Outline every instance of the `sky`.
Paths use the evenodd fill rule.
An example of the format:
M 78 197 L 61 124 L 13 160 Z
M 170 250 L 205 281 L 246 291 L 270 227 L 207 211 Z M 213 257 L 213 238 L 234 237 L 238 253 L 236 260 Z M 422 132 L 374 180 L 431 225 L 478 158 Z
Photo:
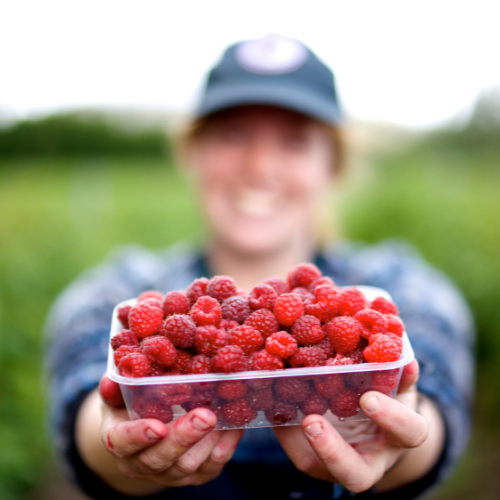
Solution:
M 344 110 L 349 118 L 385 122 L 407 127 L 423 129 L 465 120 L 482 89 L 500 86 L 500 28 L 500 2 L 479 0 L 390 0 L 238 0 L 169 1 L 165 0 L 85 0 L 6 0 L 0 3 L 0 117 L 13 119 L 41 115 L 56 111 L 85 108 L 145 109 L 188 113 L 196 104 L 206 73 L 229 44 L 274 33 L 300 39 L 334 70 Z

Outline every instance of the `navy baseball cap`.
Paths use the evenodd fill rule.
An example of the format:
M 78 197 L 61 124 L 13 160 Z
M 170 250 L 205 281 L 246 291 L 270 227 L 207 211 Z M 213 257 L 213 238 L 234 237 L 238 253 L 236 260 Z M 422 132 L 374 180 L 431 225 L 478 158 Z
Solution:
M 263 38 L 241 42 L 231 46 L 225 51 L 221 60 L 209 73 L 200 105 L 195 114 L 195 118 L 200 118 L 219 111 L 237 106 L 254 104 L 269 105 L 290 109 L 332 125 L 340 124 L 341 116 L 333 73 L 317 56 L 298 40 L 272 34 Z

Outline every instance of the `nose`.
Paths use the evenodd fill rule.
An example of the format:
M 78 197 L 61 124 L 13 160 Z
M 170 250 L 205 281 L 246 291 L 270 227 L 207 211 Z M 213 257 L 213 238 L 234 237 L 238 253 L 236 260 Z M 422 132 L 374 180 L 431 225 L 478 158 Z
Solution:
M 273 144 L 271 139 L 262 133 L 253 137 L 249 144 L 245 153 L 244 170 L 243 174 L 246 179 L 253 184 L 258 185 L 268 185 L 276 183 L 280 163 L 275 146 Z

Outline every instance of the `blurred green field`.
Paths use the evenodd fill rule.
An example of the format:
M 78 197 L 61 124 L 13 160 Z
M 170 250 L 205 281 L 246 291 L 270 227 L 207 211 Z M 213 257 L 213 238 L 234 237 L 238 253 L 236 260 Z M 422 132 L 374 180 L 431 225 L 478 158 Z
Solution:
M 50 454 L 44 421 L 44 387 L 41 367 L 42 349 L 41 331 L 47 311 L 57 294 L 82 270 L 99 261 L 115 246 L 134 241 L 156 249 L 200 233 L 201 225 L 191 198 L 189 186 L 169 164 L 157 159 L 103 159 L 99 160 L 55 159 L 10 159 L 0 158 L 0 364 L 2 371 L 0 390 L 0 499 L 5 500 L 24 500 L 43 482 L 51 463 L 46 457 Z M 369 166 L 358 172 L 356 184 L 344 184 L 340 198 L 344 236 L 370 242 L 389 237 L 403 238 L 414 243 L 426 258 L 449 274 L 460 286 L 472 307 L 478 326 L 478 397 L 476 409 L 476 430 L 472 446 L 459 471 L 437 496 L 443 500 L 474 498 L 481 500 L 500 499 L 500 481 L 495 472 L 500 466 L 500 346 L 500 197 L 498 193 L 500 172 L 496 153 L 484 154 L 447 147 L 438 141 L 424 141 L 399 152 L 373 158 Z

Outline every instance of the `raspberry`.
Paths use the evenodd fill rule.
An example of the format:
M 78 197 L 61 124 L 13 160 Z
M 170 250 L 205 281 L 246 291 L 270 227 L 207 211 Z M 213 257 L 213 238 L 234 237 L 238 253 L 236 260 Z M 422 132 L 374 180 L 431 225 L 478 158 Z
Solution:
M 152 307 L 146 304 L 137 304 L 130 309 L 128 320 L 130 328 L 137 336 L 139 340 L 157 333 L 162 325 L 163 321 L 163 314 L 161 310 L 155 307 Z
M 334 358 L 330 358 L 325 365 L 330 366 L 339 366 L 350 365 L 354 364 L 354 360 L 348 357 L 348 356 L 341 353 L 337 353 Z
M 378 297 L 374 299 L 370 306 L 371 309 L 381 312 L 383 314 L 388 314 L 397 316 L 399 313 L 397 306 L 392 302 L 382 297 Z
M 295 353 L 297 349 L 297 340 L 292 336 L 286 332 L 282 331 L 274 333 L 266 339 L 265 348 L 267 352 L 280 358 L 281 359 L 287 359 Z
M 222 315 L 222 319 L 227 320 L 234 321 L 240 324 L 244 322 L 244 321 L 252 312 L 246 299 L 240 296 L 233 296 L 224 300 L 221 305 Z
M 228 332 L 233 329 L 239 326 L 239 324 L 237 321 L 222 319 L 219 325 L 219 329 L 222 329 Z
M 221 301 L 237 294 L 237 288 L 235 283 L 233 279 L 227 276 L 214 276 L 208 283 L 206 289 L 206 294 L 220 301 Z
M 212 359 L 211 365 L 214 372 L 222 372 L 227 373 L 245 371 L 247 367 L 246 358 L 241 348 L 235 345 L 229 345 L 219 349 L 216 354 Z
M 177 359 L 172 367 L 173 370 L 178 371 L 183 374 L 189 373 L 188 370 L 192 357 L 192 356 L 189 352 L 179 349 L 177 352 Z
M 282 377 L 275 381 L 274 388 L 274 392 L 281 400 L 298 403 L 306 399 L 310 392 L 311 388 L 308 380 L 305 380 L 300 377 Z
M 305 314 L 314 316 L 324 323 L 329 321 L 338 314 L 340 306 L 340 295 L 337 290 L 328 285 L 321 285 L 315 288 L 315 296 L 307 299 L 304 303 L 304 308 Z
M 288 293 L 279 296 L 275 303 L 273 311 L 277 320 L 281 325 L 288 326 L 292 326 L 295 321 L 304 314 L 302 299 L 298 294 Z
M 296 287 L 303 287 L 307 288 L 311 283 L 318 279 L 322 277 L 322 273 L 314 264 L 308 263 L 301 263 L 294 267 L 288 274 L 287 280 L 290 287 L 292 289 Z
M 218 326 L 222 313 L 220 305 L 214 297 L 203 296 L 198 299 L 194 305 L 193 305 L 189 314 L 196 324 L 198 326 L 213 325 Z
M 158 309 L 162 310 L 162 305 L 160 301 L 154 298 L 148 298 L 141 301 L 140 304 L 146 304 L 152 307 L 158 308 Z
M 271 334 L 276 332 L 279 330 L 279 326 L 278 322 L 276 318 L 272 312 L 266 309 L 261 309 L 254 312 L 245 320 L 244 324 L 252 327 L 259 331 L 262 335 L 264 339 L 267 339 Z
M 128 305 L 119 308 L 117 314 L 119 320 L 125 329 L 129 329 L 128 316 L 130 310 L 132 306 Z
M 139 343 L 137 336 L 131 330 L 124 329 L 118 334 L 113 337 L 110 342 L 113 350 L 117 350 L 120 346 L 137 346 Z
M 399 383 L 400 373 L 400 369 L 396 369 L 392 370 L 382 370 L 374 372 L 369 389 L 383 393 L 391 397 L 393 391 L 397 389 Z
M 320 348 L 314 347 L 300 347 L 297 351 L 290 359 L 290 366 L 295 368 L 296 367 L 302 367 L 321 366 L 325 364 L 325 360 L 326 358 L 324 352 Z
M 363 353 L 366 361 L 375 363 L 380 362 L 378 363 L 397 361 L 401 355 L 402 349 L 402 342 L 400 338 L 393 335 L 372 335 L 369 339 L 369 345 L 364 349 Z
M 206 295 L 206 288 L 209 281 L 207 278 L 202 278 L 194 280 L 187 288 L 186 291 L 186 295 L 191 305 L 195 304 L 197 300 L 201 297 Z
M 142 293 L 138 296 L 137 301 L 139 303 L 152 299 L 160 302 L 160 304 L 163 299 L 163 294 L 158 291 L 150 290 Z
M 195 336 L 197 329 L 195 324 L 191 318 L 187 315 L 176 314 L 166 318 L 160 330 L 160 334 L 168 338 L 176 347 L 184 348 L 193 347 Z
M 133 353 L 139 353 L 141 352 L 139 348 L 137 346 L 133 346 L 123 345 L 118 348 L 113 354 L 114 358 L 115 366 L 119 366 L 121 359 L 127 355 Z
M 260 390 L 250 390 L 246 396 L 246 400 L 251 408 L 257 411 L 264 411 L 272 409 L 275 403 L 273 392 L 271 387 L 267 387 Z
M 303 302 L 307 299 L 308 299 L 312 298 L 312 294 L 306 288 L 302 287 L 296 287 L 291 290 L 291 293 L 294 293 L 298 295 L 302 298 Z
M 264 349 L 260 351 L 253 353 L 253 357 L 251 367 L 252 370 L 274 370 L 283 369 L 284 366 L 282 361 L 278 357 L 271 354 Z
M 220 348 L 229 344 L 229 336 L 227 332 L 212 326 L 205 326 L 197 328 L 194 339 L 194 346 L 199 353 L 209 356 L 214 356 Z
M 120 362 L 118 368 L 119 374 L 126 377 L 135 377 L 133 378 L 143 377 L 147 376 L 150 370 L 150 363 L 147 358 L 142 353 L 134 352 L 123 357 Z
M 146 356 L 150 363 L 154 363 L 160 367 L 168 367 L 172 365 L 176 362 L 178 355 L 176 348 L 168 338 L 160 336 L 156 336 L 152 337 L 149 337 L 144 340 L 141 345 L 142 353 Z
M 211 373 L 211 358 L 203 354 L 199 354 L 194 356 L 191 358 L 187 367 L 187 372 L 195 374 L 206 373 Z
M 295 420 L 298 416 L 298 410 L 296 404 L 288 402 L 282 401 L 276 401 L 272 409 L 265 411 L 265 415 L 267 420 L 273 425 L 283 425 Z
M 314 346 L 319 348 L 324 352 L 326 360 L 327 359 L 332 357 L 335 355 L 335 351 L 329 339 L 325 338 Z
M 151 368 L 149 374 L 149 376 L 154 377 L 159 376 L 163 376 L 167 375 L 167 370 L 163 367 L 161 367 L 153 363 L 152 365 L 151 363 Z
M 351 317 L 336 317 L 331 322 L 324 325 L 323 329 L 327 335 L 334 349 L 338 352 L 343 354 L 347 354 L 355 350 L 360 340 L 361 327 L 359 322 L 355 319 Z
M 362 292 L 354 288 L 343 290 L 340 294 L 340 298 L 339 311 L 341 315 L 348 316 L 354 316 L 359 310 L 365 309 L 366 305 L 366 300 Z
M 100 382 L 99 387 L 99 392 L 102 398 L 107 405 L 118 407 L 124 405 L 123 397 L 120 389 L 120 385 L 110 379 L 106 376 L 103 376 Z
M 162 305 L 162 309 L 165 317 L 175 314 L 188 314 L 190 307 L 190 303 L 186 296 L 184 292 L 177 291 L 173 291 L 166 294 L 163 300 Z
M 173 384 L 162 385 L 157 387 L 157 395 L 160 401 L 166 405 L 179 405 L 188 401 L 191 399 L 193 393 L 193 389 L 191 385 L 186 383 L 175 383 Z
M 195 391 L 214 391 L 216 387 L 217 383 L 218 382 L 212 381 L 210 382 L 191 382 L 191 385 Z
M 299 407 L 301 411 L 304 415 L 316 414 L 320 415 L 324 415 L 328 409 L 328 400 L 324 398 L 324 397 L 317 393 L 314 393 L 309 396 L 303 401 L 299 403 Z
M 292 334 L 300 345 L 311 345 L 316 344 L 322 340 L 325 336 L 325 332 L 322 330 L 320 320 L 313 316 L 304 315 L 296 321 L 292 328 Z
M 256 390 L 260 390 L 272 386 L 274 381 L 274 378 L 261 378 L 259 379 L 249 379 L 245 380 L 246 385 L 247 385 L 252 389 Z
M 370 390 L 370 386 L 373 376 L 373 372 L 367 371 L 362 371 L 360 372 L 346 373 L 344 379 L 345 386 L 360 395 Z
M 228 380 L 219 382 L 217 386 L 217 392 L 220 397 L 225 400 L 229 401 L 238 399 L 242 397 L 247 393 L 249 389 L 247 385 L 241 380 Z
M 360 322 L 361 326 L 361 336 L 367 339 L 369 338 L 371 334 L 378 334 L 387 332 L 388 323 L 386 317 L 381 313 L 377 311 L 369 309 L 363 309 L 355 314 L 354 318 Z
M 265 284 L 259 284 L 250 292 L 248 301 L 251 308 L 255 310 L 262 309 L 267 309 L 272 310 L 278 296 L 274 288 L 269 285 Z
M 263 284 L 271 286 L 276 292 L 278 296 L 285 293 L 289 293 L 290 292 L 290 288 L 288 284 L 283 280 L 281 278 L 273 277 L 265 280 L 260 283 Z
M 324 277 L 319 278 L 311 283 L 308 287 L 308 290 L 312 293 L 314 293 L 316 288 L 319 286 L 323 285 L 327 285 L 334 289 L 335 285 L 334 282 L 330 277 L 326 276 L 322 276 Z
M 188 412 L 195 408 L 201 407 L 202 408 L 207 408 L 215 412 L 217 411 L 219 402 L 216 393 L 212 390 L 202 390 L 194 393 L 190 400 L 186 402 L 181 404 L 182 408 Z
M 387 327 L 387 332 L 392 333 L 398 336 L 398 337 L 402 337 L 405 329 L 403 322 L 398 317 L 391 315 L 387 315 L 386 318 L 388 326 Z
M 346 355 L 346 359 L 347 358 L 351 359 L 353 364 L 360 364 L 365 362 L 365 361 L 363 353 L 364 347 L 360 348 L 358 344 L 358 347 L 352 352 Z
M 139 413 L 140 418 L 145 419 L 156 419 L 166 424 L 173 420 L 173 412 L 171 407 L 163 405 L 157 401 L 151 401 L 147 402 L 141 406 L 141 410 Z
M 257 411 L 251 408 L 245 398 L 242 398 L 237 400 L 228 402 L 222 405 L 221 409 L 221 413 L 224 418 L 227 422 L 236 426 L 243 426 L 249 423 L 257 417 Z
M 344 387 L 344 382 L 342 374 L 333 374 L 319 377 L 315 377 L 313 381 L 317 392 L 322 396 L 328 399 L 332 398 L 341 391 Z
M 359 410 L 359 395 L 353 391 L 349 389 L 343 389 L 336 395 L 330 399 L 329 405 L 331 412 L 340 418 L 346 418 L 355 415 Z
M 247 325 L 241 325 L 234 329 L 229 332 L 229 339 L 232 344 L 240 347 L 246 355 L 250 354 L 252 352 L 257 350 L 264 345 L 264 340 L 262 336 L 259 331 L 252 327 Z

